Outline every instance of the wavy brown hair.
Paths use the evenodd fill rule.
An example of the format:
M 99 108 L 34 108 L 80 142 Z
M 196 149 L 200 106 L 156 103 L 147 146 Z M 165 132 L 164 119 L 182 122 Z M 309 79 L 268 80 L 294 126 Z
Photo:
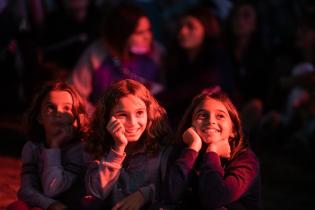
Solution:
M 110 133 L 107 131 L 106 126 L 110 118 L 110 113 L 114 106 L 118 104 L 119 100 L 124 97 L 131 94 L 141 99 L 146 104 L 148 120 L 147 126 L 139 141 L 143 141 L 146 147 L 146 153 L 154 153 L 159 151 L 162 145 L 166 145 L 170 139 L 171 132 L 167 117 L 166 111 L 151 94 L 149 90 L 141 83 L 130 79 L 124 79 L 112 84 L 103 94 L 99 100 L 91 122 L 89 135 L 86 147 L 86 151 L 94 155 L 96 159 L 100 158 L 114 145 L 114 141 Z
M 77 141 L 84 140 L 86 136 L 88 127 L 88 118 L 85 107 L 80 96 L 76 90 L 69 85 L 64 82 L 58 81 L 50 81 L 45 83 L 37 93 L 34 98 L 31 106 L 26 114 L 26 118 L 25 122 L 27 129 L 28 138 L 34 142 L 41 142 L 45 140 L 45 132 L 43 126 L 39 123 L 38 118 L 41 110 L 41 106 L 43 101 L 48 94 L 52 91 L 65 91 L 69 93 L 72 97 L 73 102 L 72 111 L 74 117 L 74 121 L 75 121 L 77 125 L 73 141 Z
M 248 143 L 244 139 L 243 131 L 241 122 L 238 111 L 229 98 L 226 93 L 221 90 L 218 86 L 214 87 L 215 88 L 204 89 L 201 93 L 194 97 L 189 107 L 187 108 L 177 131 L 176 139 L 177 143 L 182 143 L 182 135 L 192 124 L 192 117 L 195 109 L 202 103 L 206 100 L 210 98 L 221 102 L 226 108 L 228 112 L 232 122 L 235 133 L 235 137 L 229 140 L 231 148 L 231 160 L 235 157 L 247 147 Z

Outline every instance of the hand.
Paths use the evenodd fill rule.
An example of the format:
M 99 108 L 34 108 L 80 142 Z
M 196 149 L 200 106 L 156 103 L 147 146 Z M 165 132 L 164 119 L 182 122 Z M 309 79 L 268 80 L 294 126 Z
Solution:
M 195 130 L 195 128 L 193 127 L 189 127 L 183 134 L 183 139 L 184 143 L 188 145 L 188 148 L 195 150 L 197 152 L 199 152 L 202 146 L 202 141 L 200 137 Z
M 47 144 L 49 147 L 50 148 L 59 148 L 63 146 L 63 145 L 67 143 L 73 138 L 74 134 L 74 129 L 72 125 L 68 125 L 64 124 L 65 125 L 59 125 L 54 128 L 47 139 Z
M 115 145 L 113 149 L 120 154 L 121 154 L 125 151 L 124 150 L 128 143 L 128 141 L 125 135 L 125 129 L 122 123 L 117 119 L 113 116 L 112 116 L 107 125 L 106 128 L 108 131 L 112 136 L 115 142 Z
M 117 203 L 115 205 L 112 209 L 113 210 L 117 210 L 130 209 L 137 210 L 141 208 L 144 204 L 144 198 L 141 192 L 137 191 L 136 191 L 123 199 Z
M 59 202 L 55 202 L 51 204 L 50 204 L 48 208 L 46 209 L 49 210 L 68 210 L 67 206 L 66 206 L 63 204 Z
M 228 139 L 223 139 L 209 144 L 207 148 L 206 152 L 214 152 L 218 154 L 220 156 L 218 157 L 226 158 L 230 158 L 231 150 L 230 146 L 229 141 Z

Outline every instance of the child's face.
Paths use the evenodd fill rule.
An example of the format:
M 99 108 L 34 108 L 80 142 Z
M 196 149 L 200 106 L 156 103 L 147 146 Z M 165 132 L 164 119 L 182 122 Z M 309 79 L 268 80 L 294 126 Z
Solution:
M 72 125 L 73 123 L 73 111 L 72 113 L 73 105 L 73 99 L 70 93 L 66 91 L 62 91 L 56 90 L 48 93 L 48 94 L 44 99 L 41 105 L 41 110 L 38 117 L 39 123 L 43 125 L 44 128 L 46 133 L 53 133 L 56 129 L 56 128 L 68 125 Z
M 197 106 L 193 114 L 192 119 L 192 124 L 201 138 L 204 143 L 208 144 L 214 141 L 225 139 L 229 139 L 229 138 L 234 136 L 233 127 L 232 121 L 226 108 L 223 103 L 217 100 L 211 98 L 207 98 L 204 102 Z
M 133 95 L 127 95 L 127 96 L 120 99 L 118 103 L 113 108 L 111 112 L 111 116 L 113 116 L 121 122 L 125 129 L 125 135 L 128 141 L 131 142 L 138 141 L 142 134 L 145 130 L 147 125 L 148 118 L 147 113 L 147 108 L 145 103 L 139 98 Z
M 182 19 L 180 29 L 178 33 L 178 37 L 179 45 L 184 49 L 189 50 L 199 48 L 202 44 L 204 39 L 205 33 L 205 32 L 204 28 L 202 24 L 198 19 L 194 17 L 189 16 Z

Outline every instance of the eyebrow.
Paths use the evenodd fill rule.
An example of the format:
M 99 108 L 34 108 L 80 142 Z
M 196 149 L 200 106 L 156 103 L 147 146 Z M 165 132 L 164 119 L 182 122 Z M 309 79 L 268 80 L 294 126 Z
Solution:
M 194 113 L 197 114 L 198 114 L 202 112 L 209 112 L 205 109 L 199 109 Z M 227 114 L 227 112 L 224 112 L 226 111 L 219 109 L 214 110 L 217 111 L 221 113 Z
M 44 104 L 52 105 L 56 105 L 56 104 L 50 101 L 48 101 Z M 72 107 L 73 103 L 67 102 L 66 103 L 62 103 L 62 105 L 71 105 Z
M 146 107 L 142 107 L 144 108 L 138 108 L 133 111 L 145 111 L 146 109 Z M 114 112 L 116 113 L 122 112 L 126 112 L 128 111 L 121 109 L 119 109 Z

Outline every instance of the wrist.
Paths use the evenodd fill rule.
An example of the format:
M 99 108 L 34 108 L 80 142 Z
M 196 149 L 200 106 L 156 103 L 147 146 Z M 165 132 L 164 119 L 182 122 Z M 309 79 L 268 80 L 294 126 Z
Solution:
M 120 154 L 124 154 L 125 149 L 127 145 L 123 144 L 118 144 L 120 145 L 115 144 L 112 148 L 116 153 Z
M 193 144 L 195 143 L 188 145 L 188 148 L 193 150 L 197 152 L 199 152 L 201 148 L 201 146 L 197 144 Z
M 210 143 L 212 144 L 209 144 L 206 150 L 206 152 L 214 152 L 218 154 L 217 148 L 215 143 Z

